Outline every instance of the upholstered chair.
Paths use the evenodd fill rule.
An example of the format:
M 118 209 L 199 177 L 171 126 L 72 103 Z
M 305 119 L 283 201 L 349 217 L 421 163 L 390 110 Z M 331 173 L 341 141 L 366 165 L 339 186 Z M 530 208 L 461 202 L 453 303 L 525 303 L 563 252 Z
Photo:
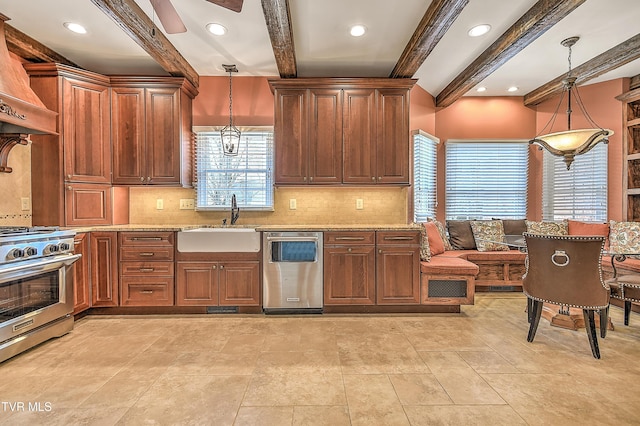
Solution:
M 606 284 L 610 286 L 611 292 L 611 297 L 620 300 L 624 302 L 624 323 L 627 327 L 629 324 L 629 318 L 631 310 L 631 306 L 632 302 L 640 302 L 640 274 L 629 274 L 616 277 L 606 281 Z
M 598 312 L 600 317 L 600 333 L 602 338 L 606 337 L 609 305 L 609 289 L 602 280 L 601 258 L 605 237 L 585 236 L 563 236 L 537 235 L 524 233 L 527 250 L 526 269 L 523 279 L 523 290 L 528 299 L 528 318 L 530 325 L 527 341 L 533 342 L 543 308 L 543 302 L 569 307 L 579 308 L 583 310 L 585 325 L 593 356 L 599 360 L 600 354 L 597 339 L 594 313 Z

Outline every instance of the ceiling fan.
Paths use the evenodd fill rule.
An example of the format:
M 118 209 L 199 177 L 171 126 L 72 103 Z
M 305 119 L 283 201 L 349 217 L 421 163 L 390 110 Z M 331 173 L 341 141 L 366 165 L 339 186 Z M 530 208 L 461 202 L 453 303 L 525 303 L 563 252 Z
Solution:
M 170 0 L 150 0 L 151 3 L 156 14 L 161 22 L 163 27 L 168 34 L 170 34 L 186 32 L 186 28 Z M 205 0 L 238 13 L 241 12 L 243 4 L 243 0 Z

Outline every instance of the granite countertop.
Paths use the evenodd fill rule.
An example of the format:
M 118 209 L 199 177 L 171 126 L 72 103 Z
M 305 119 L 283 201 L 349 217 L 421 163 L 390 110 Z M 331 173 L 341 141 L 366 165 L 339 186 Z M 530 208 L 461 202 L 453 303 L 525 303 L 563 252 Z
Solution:
M 127 224 L 125 225 L 91 226 L 68 228 L 76 231 L 76 233 L 87 232 L 112 231 L 149 231 L 154 232 L 163 231 L 168 232 L 181 231 L 199 228 L 222 228 L 226 227 L 239 228 L 254 228 L 258 231 L 273 231 L 277 232 L 288 231 L 354 231 L 373 230 L 388 231 L 411 230 L 419 229 L 419 225 L 415 224 L 326 224 L 320 225 L 316 224 L 310 225 L 299 224 L 295 225 L 279 225 L 275 224 L 271 225 L 266 224 L 262 225 L 239 225 L 227 226 L 217 225 L 195 224 L 148 225 L 142 224 Z

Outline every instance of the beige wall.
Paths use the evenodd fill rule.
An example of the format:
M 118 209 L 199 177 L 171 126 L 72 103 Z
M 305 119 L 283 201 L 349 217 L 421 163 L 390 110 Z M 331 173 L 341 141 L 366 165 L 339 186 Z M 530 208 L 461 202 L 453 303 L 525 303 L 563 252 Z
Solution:
M 287 224 L 292 225 L 353 224 L 405 224 L 407 215 L 407 188 L 389 187 L 356 188 L 342 187 L 280 187 L 275 189 L 274 200 L 274 212 L 254 212 L 241 210 L 237 225 Z M 222 219 L 230 217 L 230 210 L 201 212 L 190 210 L 179 210 L 180 199 L 195 199 L 194 189 L 134 187 L 130 191 L 130 224 L 222 224 Z M 358 198 L 363 199 L 364 209 L 356 211 L 356 202 Z M 163 210 L 156 210 L 156 202 L 159 198 L 163 199 Z M 290 199 L 296 199 L 296 210 L 289 210 Z
M 32 222 L 31 217 L 31 204 L 28 210 L 22 210 L 21 205 L 21 198 L 28 198 L 30 201 L 31 193 L 31 145 L 15 145 L 8 156 L 8 166 L 13 168 L 12 173 L 0 173 L 0 226 L 30 226 Z

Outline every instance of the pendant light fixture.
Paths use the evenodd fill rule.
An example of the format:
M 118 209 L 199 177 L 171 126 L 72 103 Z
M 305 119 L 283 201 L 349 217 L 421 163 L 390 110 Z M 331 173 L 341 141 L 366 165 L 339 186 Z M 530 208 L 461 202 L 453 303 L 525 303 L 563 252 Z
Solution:
M 237 156 L 239 148 L 241 132 L 233 125 L 232 104 L 232 73 L 237 73 L 238 71 L 235 65 L 223 65 L 225 71 L 229 73 L 229 125 L 224 127 L 221 131 L 221 142 L 224 155 L 231 156 Z
M 611 130 L 602 128 L 593 121 L 587 112 L 580 97 L 576 84 L 576 77 L 571 76 L 571 60 L 572 46 L 578 41 L 579 37 L 571 37 L 562 41 L 561 44 L 569 49 L 569 54 L 568 58 L 569 70 L 565 79 L 563 79 L 563 91 L 558 105 L 551 118 L 542 130 L 541 133 L 552 129 L 566 91 L 567 94 L 567 131 L 564 131 L 537 136 L 528 142 L 531 144 L 536 144 L 543 147 L 553 155 L 564 157 L 564 161 L 567 166 L 567 170 L 569 170 L 575 156 L 586 153 L 596 145 L 601 142 L 608 143 L 608 137 L 615 133 Z M 571 113 L 572 91 L 574 91 L 577 103 L 584 116 L 593 128 L 571 130 Z

